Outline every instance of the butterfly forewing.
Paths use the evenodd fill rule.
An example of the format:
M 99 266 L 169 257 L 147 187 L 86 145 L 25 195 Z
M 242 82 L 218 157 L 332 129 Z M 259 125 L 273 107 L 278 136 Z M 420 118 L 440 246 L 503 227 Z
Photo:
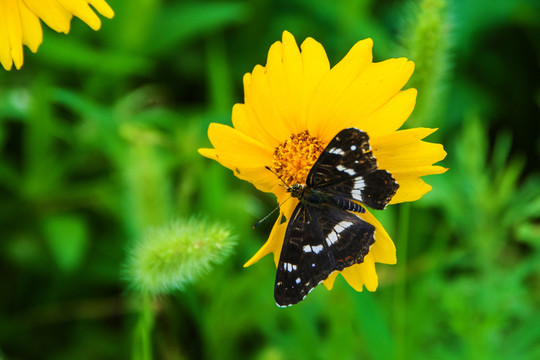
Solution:
M 280 306 L 286 306 L 298 303 L 316 286 L 328 277 L 332 272 L 341 270 L 354 264 L 363 262 L 364 257 L 369 251 L 370 246 L 374 243 L 374 227 L 354 214 L 338 208 L 326 206 L 317 207 L 307 205 L 300 202 L 294 211 L 286 231 L 284 244 L 281 252 L 277 270 L 275 286 L 275 301 Z
M 318 189 L 334 196 L 358 201 L 374 209 L 384 209 L 396 192 L 399 186 L 388 171 L 377 169 L 377 163 L 370 148 L 368 134 L 356 128 L 347 128 L 337 134 L 324 150 L 311 169 L 306 182 L 307 186 L 314 189 Z
M 329 186 L 350 178 L 355 174 L 362 175 L 376 170 L 376 161 L 371 152 L 368 135 L 364 132 L 354 128 L 349 128 L 343 130 L 335 136 L 323 151 L 313 166 L 308 175 L 306 182 L 307 186 L 314 188 Z

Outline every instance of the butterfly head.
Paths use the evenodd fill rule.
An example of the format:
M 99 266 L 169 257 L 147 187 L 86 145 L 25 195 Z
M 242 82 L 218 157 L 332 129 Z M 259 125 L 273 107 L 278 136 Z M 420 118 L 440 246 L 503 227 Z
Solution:
M 287 188 L 287 192 L 291 193 L 292 196 L 296 198 L 300 198 L 303 196 L 306 185 L 297 183 Z

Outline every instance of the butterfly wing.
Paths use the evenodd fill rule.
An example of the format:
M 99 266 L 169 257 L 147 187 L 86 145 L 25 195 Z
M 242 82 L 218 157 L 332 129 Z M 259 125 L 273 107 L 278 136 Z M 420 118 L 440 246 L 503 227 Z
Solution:
M 286 231 L 277 269 L 274 294 L 277 306 L 288 306 L 298 303 L 316 286 L 327 278 L 333 271 L 338 271 L 357 263 L 362 263 L 371 246 L 374 242 L 374 226 L 360 219 L 357 215 L 335 207 L 325 206 L 312 206 L 300 202 L 294 210 Z
M 399 186 L 390 173 L 384 170 L 377 169 L 377 163 L 370 148 L 368 134 L 356 128 L 348 128 L 339 132 L 327 146 L 313 166 L 308 175 L 306 182 L 308 187 L 322 191 L 335 197 L 356 200 L 374 209 L 384 209 L 396 192 Z

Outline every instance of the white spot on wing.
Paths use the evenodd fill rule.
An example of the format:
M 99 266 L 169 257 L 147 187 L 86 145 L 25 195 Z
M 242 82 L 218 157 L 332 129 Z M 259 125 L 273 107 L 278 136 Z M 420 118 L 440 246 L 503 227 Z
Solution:
M 354 188 L 357 189 L 361 189 L 365 187 L 365 183 L 363 177 L 360 176 L 355 179 L 355 183 Z
M 299 284 L 301 282 L 301 278 L 298 277 L 296 280 L 296 284 Z
M 329 246 L 330 246 L 337 242 L 339 238 L 338 235 L 339 234 L 352 225 L 353 225 L 353 223 L 348 221 L 341 221 L 340 223 L 336 224 L 331 232 L 327 235 L 326 239 L 325 239 L 328 245 Z
M 345 153 L 342 149 L 338 148 L 332 148 L 328 150 L 330 154 L 343 155 Z
M 356 200 L 363 201 L 362 191 L 365 187 L 365 183 L 363 177 L 360 176 L 355 179 L 354 189 L 351 192 L 351 196 Z
M 337 233 L 335 231 L 331 231 L 327 236 L 326 239 L 326 243 L 327 241 L 328 246 L 330 246 L 336 242 L 337 242 L 338 238 Z
M 303 247 L 303 251 L 306 253 L 312 252 L 312 247 L 310 245 L 306 245 L 304 246 Z
M 351 194 L 354 200 L 356 200 L 363 201 L 362 192 L 363 191 L 355 189 L 351 191 Z
M 355 151 L 357 149 L 356 145 L 353 145 L 349 148 L 353 151 Z
M 337 232 L 338 234 L 340 233 L 344 230 L 352 225 L 354 223 L 347 221 L 341 221 L 341 222 L 336 225 L 335 224 L 334 231 Z
M 323 245 L 316 245 L 318 246 L 313 246 L 311 247 L 314 253 L 316 254 L 320 253 L 323 249 Z
M 285 263 L 283 264 L 284 270 L 285 270 L 289 272 L 293 272 L 292 271 L 297 269 L 297 266 L 293 264 L 289 263 Z
M 345 172 L 350 175 L 354 175 L 357 173 L 352 169 L 347 168 L 342 165 L 339 165 L 335 168 L 340 171 Z

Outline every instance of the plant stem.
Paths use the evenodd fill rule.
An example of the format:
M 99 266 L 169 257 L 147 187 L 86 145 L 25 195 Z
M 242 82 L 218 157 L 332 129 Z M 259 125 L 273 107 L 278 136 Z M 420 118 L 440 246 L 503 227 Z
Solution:
M 406 291 L 407 263 L 407 253 L 409 232 L 410 216 L 410 203 L 405 203 L 400 206 L 399 219 L 399 234 L 397 246 L 397 253 L 399 258 L 398 267 L 398 280 L 395 292 L 394 305 L 394 309 L 396 348 L 397 359 L 406 359 L 406 342 L 405 335 L 407 306 Z
M 149 294 L 144 293 L 141 295 L 142 299 L 142 308 L 135 330 L 133 338 L 132 359 L 135 360 L 150 360 L 153 358 L 152 353 L 152 333 L 154 322 L 154 312 L 151 299 Z

